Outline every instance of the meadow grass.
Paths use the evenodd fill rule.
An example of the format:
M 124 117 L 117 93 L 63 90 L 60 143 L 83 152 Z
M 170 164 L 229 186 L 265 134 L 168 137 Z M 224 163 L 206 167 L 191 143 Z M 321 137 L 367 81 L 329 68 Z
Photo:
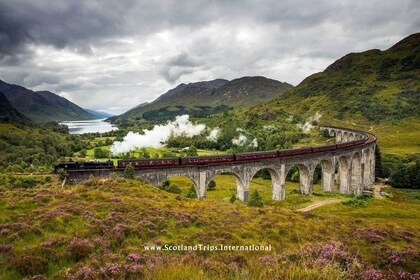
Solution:
M 41 274 L 50 279 L 97 279 L 101 278 L 124 279 L 366 279 L 369 273 L 378 273 L 385 277 L 393 277 L 402 272 L 413 275 L 418 267 L 420 227 L 418 221 L 420 217 L 419 190 L 385 189 L 391 194 L 390 198 L 381 200 L 369 199 L 365 206 L 354 206 L 339 203 L 318 208 L 308 213 L 294 211 L 316 200 L 340 197 L 351 199 L 352 197 L 320 192 L 319 187 L 315 186 L 315 195 L 304 196 L 297 193 L 298 183 L 288 183 L 286 187 L 286 200 L 281 202 L 270 202 L 270 180 L 254 179 L 250 189 L 257 189 L 262 195 L 265 205 L 261 208 L 251 207 L 240 201 L 231 203 L 226 200 L 235 190 L 235 178 L 227 175 L 220 175 L 215 177 L 216 189 L 207 193 L 207 198 L 203 200 L 185 197 L 185 191 L 192 185 L 188 178 L 175 177 L 170 181 L 179 185 L 184 192 L 180 195 L 169 193 L 137 181 L 118 179 L 92 179 L 81 185 L 70 185 L 62 188 L 54 184 L 47 187 L 42 185 L 32 188 L 7 187 L 1 190 L 0 205 L 0 279 L 19 279 Z M 253 252 L 247 251 L 160 251 L 150 252 L 143 249 L 143 244 L 154 245 L 164 244 L 181 245 L 207 244 L 214 245 L 272 245 L 273 250 Z

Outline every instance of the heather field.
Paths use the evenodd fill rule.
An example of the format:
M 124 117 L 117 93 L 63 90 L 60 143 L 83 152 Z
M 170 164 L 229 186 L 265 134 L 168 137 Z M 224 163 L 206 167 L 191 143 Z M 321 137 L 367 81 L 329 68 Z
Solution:
M 208 192 L 208 199 L 202 200 L 186 197 L 185 192 L 191 183 L 182 178 L 173 178 L 182 190 L 181 194 L 169 193 L 135 180 L 115 179 L 92 179 L 81 185 L 60 186 L 57 178 L 36 177 L 36 183 L 16 187 L 26 181 L 13 179 L 9 176 L 0 192 L 0 279 L 122 279 L 419 279 L 420 239 L 420 192 L 416 190 L 398 190 L 387 187 L 383 188 L 389 197 L 384 199 L 360 198 L 320 192 L 317 185 L 313 196 L 304 196 L 297 194 L 297 184 L 287 184 L 285 202 L 269 202 L 269 180 L 255 179 L 250 189 L 258 189 L 263 196 L 264 207 L 251 207 L 240 201 L 231 202 L 227 199 L 233 192 L 231 176 L 217 176 L 215 190 Z M 219 252 L 201 251 L 145 251 L 144 245 L 271 245 L 273 250 L 260 252 L 234 251 Z M 325 206 L 303 213 L 295 210 L 320 199 L 341 198 L 344 202 Z

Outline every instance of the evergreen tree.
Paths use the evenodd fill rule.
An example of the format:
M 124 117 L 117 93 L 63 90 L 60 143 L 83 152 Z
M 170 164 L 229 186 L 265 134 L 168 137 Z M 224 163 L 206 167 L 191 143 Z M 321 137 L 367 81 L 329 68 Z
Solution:
M 248 203 L 249 206 L 262 207 L 263 207 L 263 203 L 262 198 L 257 190 L 255 189 L 252 193 Z
M 192 184 L 186 196 L 186 197 L 191 198 L 197 198 L 197 194 L 196 189 L 194 185 L 195 184 Z
M 216 182 L 213 180 L 211 180 L 209 184 L 207 189 L 208 191 L 215 190 L 216 186 Z

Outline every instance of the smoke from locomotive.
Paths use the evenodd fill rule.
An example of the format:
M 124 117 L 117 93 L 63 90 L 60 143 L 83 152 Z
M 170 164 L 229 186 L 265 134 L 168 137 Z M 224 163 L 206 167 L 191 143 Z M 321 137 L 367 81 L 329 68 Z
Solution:
M 152 130 L 143 129 L 143 134 L 135 133 L 131 131 L 124 137 L 122 142 L 116 140 L 111 147 L 110 150 L 113 155 L 127 153 L 138 148 L 148 147 L 161 148 L 171 135 L 178 136 L 185 135 L 183 136 L 192 137 L 201 134 L 206 128 L 206 126 L 202 124 L 194 124 L 189 119 L 189 115 L 182 115 L 176 117 L 174 121 L 169 121 L 164 125 L 155 125 Z

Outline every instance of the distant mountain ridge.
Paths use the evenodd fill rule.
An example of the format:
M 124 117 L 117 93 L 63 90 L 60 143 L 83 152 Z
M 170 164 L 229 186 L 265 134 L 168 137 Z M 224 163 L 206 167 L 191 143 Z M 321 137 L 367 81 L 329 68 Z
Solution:
M 99 111 L 88 109 L 83 109 L 86 111 L 90 114 L 96 117 L 96 118 L 103 119 L 108 118 L 113 116 L 114 115 L 105 112 Z
M 26 117 L 20 112 L 13 107 L 9 101 L 4 95 L 1 91 L 0 94 L 0 121 L 4 121 L 9 122 L 14 121 L 23 122 L 27 122 L 30 120 Z
M 48 91 L 33 91 L 21 86 L 7 83 L 1 80 L 0 81 L 0 90 L 14 108 L 21 112 L 27 117 L 37 123 L 53 121 L 69 121 L 80 120 L 95 119 L 95 117 L 77 105 L 60 96 Z
M 255 77 L 243 77 L 230 81 L 223 79 L 217 79 L 209 81 L 202 81 L 187 84 L 183 83 L 170 90 L 163 94 L 154 101 L 142 106 L 137 106 L 123 114 L 112 118 L 111 120 L 129 118 L 141 118 L 147 113 L 148 116 L 155 114 L 165 117 L 165 109 L 171 117 L 177 109 L 180 114 L 190 111 L 195 112 L 204 110 L 207 112 L 218 112 L 227 108 L 237 108 L 235 107 L 254 105 L 275 98 L 293 86 L 289 84 L 259 76 Z
M 203 81 L 186 84 L 182 83 L 173 89 L 171 89 L 156 99 L 152 104 L 160 100 L 178 96 L 184 96 L 188 94 L 203 96 L 210 95 L 217 89 L 229 82 L 228 80 L 220 79 L 208 81 Z

